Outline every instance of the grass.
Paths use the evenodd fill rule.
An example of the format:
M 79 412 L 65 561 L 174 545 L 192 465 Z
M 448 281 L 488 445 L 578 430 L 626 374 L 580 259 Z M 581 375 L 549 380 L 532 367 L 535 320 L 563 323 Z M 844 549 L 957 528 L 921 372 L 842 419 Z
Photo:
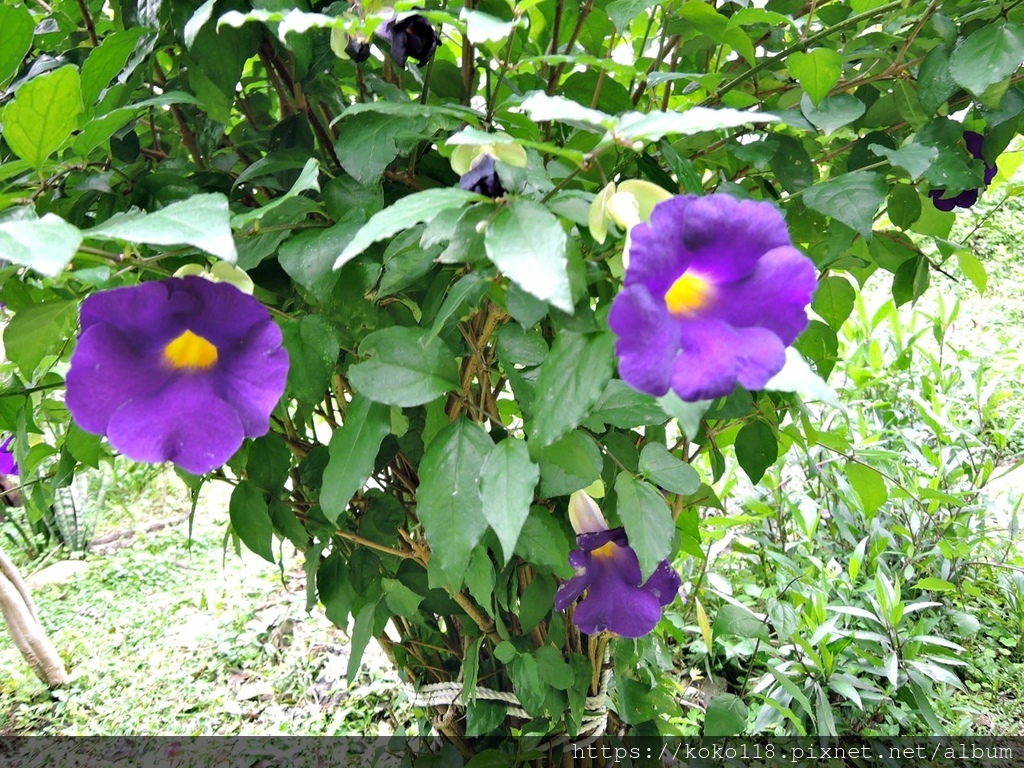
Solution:
M 139 534 L 131 545 L 106 556 L 89 558 L 87 570 L 73 582 L 42 587 L 34 592 L 42 621 L 73 675 L 68 687 L 50 694 L 32 674 L 5 633 L 0 633 L 0 734 L 121 735 L 366 734 L 389 733 L 404 724 L 394 719 L 399 679 L 368 649 L 373 675 L 364 672 L 351 686 L 344 678 L 348 658 L 346 638 L 318 610 L 307 616 L 301 559 L 288 555 L 284 572 L 248 552 L 224 552 L 223 537 L 226 524 L 226 493 L 209 488 L 210 498 L 199 512 L 191 541 L 187 524 L 169 526 L 151 534 Z M 167 511 L 178 512 L 187 498 L 181 488 Z M 160 485 L 168 487 L 176 481 L 167 477 Z

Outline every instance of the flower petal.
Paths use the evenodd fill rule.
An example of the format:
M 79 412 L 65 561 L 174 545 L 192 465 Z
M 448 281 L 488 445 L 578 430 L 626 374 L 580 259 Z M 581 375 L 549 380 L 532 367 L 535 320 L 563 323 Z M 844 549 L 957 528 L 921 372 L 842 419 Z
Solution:
M 244 438 L 242 425 L 232 407 L 214 394 L 207 378 L 198 376 L 181 376 L 157 394 L 146 397 L 138 397 L 122 405 L 112 416 L 107 431 L 107 437 L 114 448 L 134 460 L 148 462 L 172 461 L 193 474 L 203 474 L 223 464 L 238 450 Z
M 616 296 L 608 317 L 609 325 L 618 338 L 616 345 L 620 376 L 635 389 L 656 396 L 664 395 L 669 389 L 671 367 L 680 350 L 679 326 L 669 313 L 663 302 L 651 296 L 644 285 L 635 285 L 624 289 Z
M 554 597 L 554 606 L 556 610 L 563 611 L 571 604 L 590 586 L 591 579 L 588 573 L 582 573 L 573 577 L 560 585 Z
M 229 349 L 221 368 L 213 372 L 217 382 L 217 392 L 224 401 L 232 404 L 247 437 L 257 437 L 268 433 L 270 415 L 280 398 L 286 384 L 289 367 L 288 353 L 281 347 L 282 335 L 280 328 L 272 321 L 267 319 L 252 327 L 234 348 Z
M 749 278 L 718 286 L 713 307 L 708 312 L 738 329 L 754 326 L 766 328 L 776 334 L 785 346 L 791 344 L 808 326 L 808 318 L 805 310 L 817 286 L 816 272 L 812 263 L 804 254 L 792 247 L 786 246 L 769 251 L 761 258 Z
M 171 381 L 172 372 L 160 365 L 161 349 L 153 345 L 151 339 L 143 334 L 131 334 L 110 323 L 94 321 L 82 332 L 71 360 L 71 366 L 66 378 L 66 404 L 74 419 L 83 430 L 104 435 L 113 413 L 126 402 L 137 397 L 147 397 L 159 392 Z M 163 326 L 157 319 L 146 323 L 151 328 Z M 102 297 L 104 293 L 96 293 L 87 302 L 94 297 Z
M 681 399 L 691 402 L 727 396 L 732 393 L 737 382 L 749 389 L 759 389 L 785 364 L 785 345 L 773 332 L 760 328 L 749 328 L 738 331 L 719 319 L 707 321 L 684 321 L 683 340 L 683 354 L 675 361 L 672 372 L 672 388 Z
M 667 561 L 662 561 L 648 580 L 642 587 L 654 596 L 663 607 L 672 603 L 676 597 L 681 584 L 680 577 Z

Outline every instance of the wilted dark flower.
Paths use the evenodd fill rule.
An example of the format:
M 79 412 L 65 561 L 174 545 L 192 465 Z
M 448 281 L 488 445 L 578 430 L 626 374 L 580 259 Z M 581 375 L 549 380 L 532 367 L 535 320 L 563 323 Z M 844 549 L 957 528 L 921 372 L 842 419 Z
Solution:
M 675 599 L 680 586 L 680 578 L 667 561 L 662 561 L 647 581 L 643 582 L 637 554 L 629 547 L 624 528 L 608 529 L 607 523 L 596 504 L 585 492 L 579 491 L 572 495 L 570 503 L 570 518 L 577 535 L 579 549 L 570 553 L 569 560 L 576 572 L 575 576 L 562 584 L 555 595 L 554 602 L 556 610 L 564 610 L 586 591 L 586 595 L 573 612 L 573 622 L 583 633 L 592 634 L 607 631 L 623 637 L 641 637 L 652 631 L 661 617 L 661 610 Z
M 505 193 L 496 170 L 494 158 L 487 153 L 479 157 L 475 165 L 467 172 L 460 177 L 459 188 L 494 198 L 502 197 Z
M 957 207 L 968 209 L 973 206 L 979 198 L 980 190 L 976 188 L 965 190 L 950 198 L 945 198 L 946 190 L 941 187 L 930 190 L 929 195 L 935 207 L 941 211 L 948 212 Z M 983 149 L 984 139 L 983 135 L 973 131 L 964 131 L 964 138 L 969 153 L 976 159 L 983 160 Z M 985 163 L 984 182 L 986 189 L 997 173 L 997 166 Z
M 289 365 L 280 329 L 260 302 L 232 285 L 191 276 L 98 292 L 84 300 L 81 310 L 81 333 L 67 377 L 66 404 L 76 422 L 86 431 L 106 435 L 112 446 L 130 458 L 147 462 L 172 461 L 190 472 L 201 475 L 223 464 L 236 452 L 245 438 L 267 434 L 270 414 L 283 393 Z
M 813 263 L 792 245 L 784 219 L 770 203 L 735 199 L 725 193 L 706 196 L 681 195 L 655 205 L 649 223 L 637 223 L 631 231 L 631 261 L 625 275 L 624 288 L 614 300 L 608 323 L 618 337 L 616 349 L 621 377 L 637 390 L 660 397 L 671 388 L 683 401 L 698 401 L 729 395 L 738 383 L 749 389 L 760 389 L 785 365 L 785 350 L 809 324 L 805 309 L 817 285 Z
M 371 54 L 369 43 L 365 40 L 361 41 L 354 38 L 349 38 L 344 49 L 349 58 L 357 63 L 362 63 L 369 59 Z
M 440 39 L 436 31 L 426 18 L 416 13 L 406 16 L 397 16 L 387 21 L 378 29 L 377 34 L 390 44 L 392 58 L 399 67 L 404 67 L 408 57 L 413 57 L 421 66 L 429 61 L 440 43 Z

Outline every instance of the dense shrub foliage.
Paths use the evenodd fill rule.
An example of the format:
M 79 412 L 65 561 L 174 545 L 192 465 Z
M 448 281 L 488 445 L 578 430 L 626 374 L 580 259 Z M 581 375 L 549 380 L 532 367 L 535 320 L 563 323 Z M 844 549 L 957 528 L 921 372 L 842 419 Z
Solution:
M 517 734 L 528 746 L 601 731 L 831 734 L 848 731 L 942 730 L 935 702 L 961 683 L 962 643 L 976 631 L 965 603 L 978 596 L 979 493 L 1012 441 L 998 429 L 983 373 L 958 366 L 944 339 L 952 302 L 924 328 L 903 328 L 896 308 L 923 297 L 934 278 L 985 287 L 986 266 L 950 234 L 957 215 L 1008 182 L 1024 94 L 1016 85 L 1024 55 L 1024 11 L 1010 0 L 702 2 L 615 0 L 393 4 L 59 0 L 29 5 L 0 4 L 0 255 L 7 379 L 0 394 L 0 430 L 10 435 L 27 513 L 39 520 L 74 477 L 120 453 L 144 462 L 171 461 L 196 495 L 209 480 L 231 482 L 230 535 L 272 563 L 289 543 L 304 553 L 309 604 L 352 633 L 351 676 L 372 637 L 420 693 L 434 727 L 467 756 Z M 878 311 L 860 295 L 869 279 L 892 296 Z

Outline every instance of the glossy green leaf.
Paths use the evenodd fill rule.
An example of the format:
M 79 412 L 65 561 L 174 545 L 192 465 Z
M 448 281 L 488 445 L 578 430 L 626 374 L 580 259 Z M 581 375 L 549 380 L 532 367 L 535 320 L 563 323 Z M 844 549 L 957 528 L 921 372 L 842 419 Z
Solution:
M 557 335 L 550 353 L 541 367 L 537 382 L 537 394 L 532 418 L 527 428 L 531 441 L 537 441 L 540 447 L 550 445 L 581 423 L 601 395 L 611 377 L 614 365 L 614 338 L 608 333 L 579 334 L 566 331 Z
M 135 209 L 125 213 L 114 215 L 101 224 L 83 233 L 86 238 L 114 239 L 128 242 L 155 245 L 190 245 L 230 262 L 236 261 L 237 253 L 231 230 L 227 198 L 221 192 L 195 195 L 152 212 L 147 212 Z
M 249 549 L 271 563 L 275 562 L 272 549 L 273 537 L 273 526 L 264 496 L 254 483 L 243 481 L 237 485 L 231 495 L 229 506 L 229 515 L 232 529 Z
M 630 547 L 636 552 L 643 580 L 646 581 L 663 560 L 671 558 L 675 527 L 671 512 L 662 494 L 652 485 L 642 480 L 636 480 L 628 472 L 620 472 L 616 478 L 615 487 L 617 502 L 616 509 L 625 528 Z
M 306 402 L 317 403 L 322 401 L 336 367 L 339 353 L 339 337 L 334 327 L 322 317 L 317 315 L 307 315 L 299 319 L 285 322 L 282 326 L 283 343 L 289 354 L 288 392 Z
M 745 733 L 748 713 L 747 705 L 736 694 L 722 693 L 711 697 L 708 701 L 704 719 L 704 737 L 709 738 L 719 738 Z
M 972 253 L 966 250 L 958 250 L 956 254 L 959 267 L 961 271 L 973 284 L 980 294 L 984 294 L 986 290 L 988 282 L 988 276 L 985 268 L 982 262 Z
M 18 367 L 27 379 L 31 379 L 35 370 L 46 355 L 57 352 L 63 341 L 75 326 L 77 315 L 77 303 L 69 300 L 53 300 L 27 306 L 18 310 L 3 331 L 3 344 L 6 354 Z
M 390 408 L 358 393 L 349 404 L 343 425 L 334 431 L 330 443 L 330 459 L 324 471 L 320 502 L 325 517 L 334 524 L 346 508 L 350 500 L 364 485 L 372 473 L 381 442 L 391 431 Z
M 59 274 L 74 257 L 82 241 L 82 235 L 79 229 L 52 213 L 46 213 L 40 218 L 28 217 L 20 219 L 16 218 L 0 223 L 0 258 L 32 269 L 41 274 L 53 277 Z
M 827 135 L 831 134 L 840 128 L 853 122 L 862 116 L 865 111 L 865 104 L 854 96 L 847 94 L 839 94 L 823 98 L 815 105 L 806 93 L 801 103 L 802 111 L 809 121 Z
M 484 512 L 480 484 L 483 463 L 494 446 L 491 439 L 480 426 L 461 417 L 441 431 L 431 442 L 419 466 L 420 484 L 417 493 L 417 512 L 432 552 L 454 586 L 458 586 L 468 566 L 473 551 L 488 525 Z
M 820 282 L 812 300 L 812 308 L 829 326 L 838 331 L 850 315 L 854 306 L 856 293 L 849 280 L 843 277 L 833 275 L 826 278 Z
M 950 55 L 950 73 L 956 82 L 976 95 L 981 95 L 991 86 L 1009 76 L 1024 62 L 1024 24 L 1000 21 L 977 27 Z
M 356 389 L 377 402 L 405 407 L 422 405 L 459 386 L 457 365 L 450 351 L 440 339 L 423 329 L 397 326 L 370 333 L 360 344 L 359 352 L 364 361 L 352 366 L 348 372 L 349 380 Z
M 895 150 L 879 145 L 874 144 L 869 147 L 875 154 L 885 157 L 892 165 L 905 169 L 910 176 L 915 181 L 925 173 L 938 156 L 938 148 L 921 144 L 911 144 L 902 148 Z
M 488 455 L 481 471 L 481 492 L 483 500 L 483 513 L 488 523 L 499 539 L 506 564 L 511 559 L 521 530 L 528 516 L 534 496 L 534 490 L 540 478 L 540 468 L 531 461 L 526 442 L 513 438 L 508 438 L 499 443 Z
M 735 444 L 736 457 L 740 466 L 754 484 L 759 482 L 768 468 L 773 465 L 778 457 L 778 446 L 777 437 L 774 430 L 764 421 L 757 420 L 750 422 L 743 426 L 737 434 Z
M 651 442 L 645 445 L 640 454 L 639 470 L 646 478 L 656 485 L 670 492 L 687 495 L 695 493 L 700 487 L 701 481 L 697 471 L 674 455 L 663 444 Z
M 874 516 L 881 506 L 888 498 L 888 492 L 885 481 L 879 472 L 871 467 L 856 462 L 848 462 L 845 467 L 845 474 L 869 518 Z
M 804 192 L 804 201 L 808 207 L 840 221 L 854 229 L 865 237 L 871 237 L 874 215 L 886 197 L 889 188 L 881 174 L 862 171 L 856 171 L 813 185 Z
M 333 264 L 336 270 L 358 255 L 375 242 L 382 240 L 417 224 L 429 222 L 437 215 L 443 211 L 454 208 L 459 208 L 472 202 L 485 199 L 482 196 L 456 188 L 438 188 L 415 193 L 399 199 L 395 203 L 373 215 L 341 252 Z
M 75 128 L 83 109 L 80 79 L 78 71 L 74 66 L 65 66 L 28 81 L 18 88 L 13 101 L 9 103 L 3 113 L 3 137 L 12 151 L 37 169 L 41 168 L 47 159 L 68 139 Z
M 529 294 L 562 310 L 571 313 L 573 309 L 566 252 L 567 238 L 561 222 L 543 206 L 528 200 L 518 200 L 501 210 L 487 229 L 484 242 L 488 259 L 507 277 Z
M 816 48 L 805 53 L 799 52 L 790 54 L 786 60 L 790 71 L 810 98 L 815 105 L 826 97 L 833 87 L 837 84 L 842 72 L 842 57 L 837 51 L 830 48 Z
M 24 57 L 28 52 L 32 43 L 35 25 L 32 15 L 24 5 L 18 6 L 2 5 L 0 9 L 0 87 L 4 86 L 16 73 Z

